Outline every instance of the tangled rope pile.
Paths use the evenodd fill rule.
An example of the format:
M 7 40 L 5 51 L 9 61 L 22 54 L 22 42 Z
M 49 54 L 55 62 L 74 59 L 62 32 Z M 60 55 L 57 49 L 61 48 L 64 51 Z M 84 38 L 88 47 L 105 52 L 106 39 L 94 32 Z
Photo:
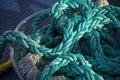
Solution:
M 120 51 L 112 37 L 114 33 L 113 28 L 120 28 L 120 8 L 115 6 L 110 5 L 102 7 L 95 7 L 95 5 L 89 0 L 61 0 L 61 1 L 54 4 L 52 8 L 48 11 L 46 11 L 38 16 L 33 22 L 32 28 L 33 30 L 33 34 L 31 35 L 26 35 L 22 32 L 18 31 L 8 31 L 3 34 L 0 38 L 0 52 L 4 50 L 5 47 L 8 42 L 15 41 L 19 43 L 20 44 L 18 48 L 18 53 L 22 51 L 25 56 L 28 52 L 37 54 L 41 57 L 47 60 L 50 60 L 50 62 L 39 75 L 38 79 L 41 80 L 50 80 L 53 74 L 54 75 L 57 71 L 57 75 L 64 75 L 67 80 L 118 80 L 120 79 L 119 74 L 120 76 Z M 37 27 L 40 21 L 48 17 L 50 17 L 50 24 L 47 25 L 47 27 L 43 27 L 40 31 Z M 76 11 L 80 12 L 80 14 L 74 14 L 75 10 Z

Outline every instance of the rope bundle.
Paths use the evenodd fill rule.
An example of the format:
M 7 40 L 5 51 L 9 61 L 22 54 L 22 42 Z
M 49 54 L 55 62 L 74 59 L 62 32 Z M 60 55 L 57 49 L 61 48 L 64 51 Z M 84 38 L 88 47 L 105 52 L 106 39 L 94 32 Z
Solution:
M 57 71 L 57 75 L 64 75 L 67 80 L 118 80 L 120 79 L 119 74 L 120 76 L 120 56 L 119 52 L 120 52 L 115 42 L 112 37 L 113 36 L 112 31 L 114 34 L 113 28 L 120 28 L 120 8 L 115 6 L 110 5 L 102 7 L 95 7 L 95 5 L 89 0 L 61 0 L 61 1 L 54 4 L 52 8 L 48 11 L 46 11 L 34 19 L 32 27 L 33 31 L 33 35 L 26 35 L 23 33 L 19 31 L 8 31 L 3 34 L 0 38 L 0 51 L 3 51 L 7 43 L 8 42 L 15 41 L 19 43 L 21 45 L 19 45 L 17 53 L 23 52 L 25 56 L 28 52 L 37 54 L 41 57 L 45 59 L 50 61 L 48 64 L 40 74 L 36 74 L 38 79 L 41 80 L 50 80 L 53 74 L 54 75 Z M 48 17 L 50 17 L 50 24 L 47 25 L 47 27 L 43 27 L 40 31 L 37 27 L 40 21 Z M 22 76 L 27 76 L 27 77 L 24 78 L 30 79 L 26 74 Z M 73 13 L 77 11 L 81 13 L 77 14 Z M 26 68 L 25 73 L 30 70 Z M 34 65 L 28 65 L 30 66 L 28 67 L 32 66 Z M 16 57 L 20 57 L 19 55 Z M 24 62 L 24 57 L 23 60 Z
M 41 72 L 37 67 L 39 66 L 37 66 L 39 63 L 41 70 L 44 69 L 45 66 L 48 66 L 45 64 L 50 62 L 49 61 L 43 60 L 43 59 L 38 56 L 40 55 L 32 54 L 29 53 L 24 57 L 23 58 L 19 63 L 18 66 L 19 64 L 18 68 L 23 77 L 27 80 L 37 80 L 38 79 L 40 74 L 41 74 Z M 52 80 L 62 79 L 63 80 L 64 78 L 64 76 L 55 76 L 51 78 L 53 79 Z

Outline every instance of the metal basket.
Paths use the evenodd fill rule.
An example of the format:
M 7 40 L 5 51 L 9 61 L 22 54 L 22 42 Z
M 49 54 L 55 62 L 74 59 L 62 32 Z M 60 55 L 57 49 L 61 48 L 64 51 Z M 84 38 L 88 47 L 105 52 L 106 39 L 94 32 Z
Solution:
M 14 31 L 23 31 L 24 28 L 24 31 L 27 27 L 28 29 L 27 24 L 29 23 L 37 16 L 47 10 L 50 10 L 48 9 L 44 10 L 43 10 L 39 12 L 33 14 L 21 21 L 17 26 Z M 15 47 L 13 45 L 14 41 L 12 44 L 11 43 L 9 47 L 10 51 L 10 56 L 12 60 L 13 64 L 13 66 L 17 74 L 20 79 L 21 80 L 25 80 L 22 76 L 18 69 L 18 58 L 17 58 L 14 56 L 18 54 L 15 53 Z M 28 33 L 32 30 L 30 30 L 26 32 L 28 34 L 30 34 Z M 42 25 L 43 25 L 43 24 L 42 23 Z M 30 27 L 29 26 L 29 28 L 30 28 Z

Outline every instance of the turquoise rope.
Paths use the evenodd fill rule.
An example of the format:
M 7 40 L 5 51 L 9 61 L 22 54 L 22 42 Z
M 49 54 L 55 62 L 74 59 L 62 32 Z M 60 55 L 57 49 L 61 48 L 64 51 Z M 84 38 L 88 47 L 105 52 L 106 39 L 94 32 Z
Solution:
M 120 8 L 112 5 L 101 7 L 99 8 L 94 6 L 94 4 L 89 0 L 61 0 L 61 1 L 54 4 L 50 10 L 45 11 L 36 17 L 33 21 L 32 27 L 33 33 L 29 35 L 25 35 L 23 32 L 17 31 L 8 31 L 3 34 L 0 38 L 0 52 L 4 52 L 3 51 L 8 42 L 12 42 L 14 41 L 19 43 L 18 47 L 17 48 L 16 54 L 21 52 L 22 50 L 24 56 L 29 52 L 38 54 L 42 57 L 51 60 L 50 64 L 48 64 L 48 66 L 44 68 L 43 72 L 39 75 L 39 80 L 50 80 L 51 76 L 57 72 L 60 75 L 64 75 L 66 79 L 67 80 L 114 80 L 119 79 L 120 71 L 120 55 L 119 53 L 120 51 L 117 45 L 112 37 L 111 30 L 113 28 L 120 28 Z M 45 27 L 39 30 L 37 27 L 42 20 L 47 18 L 51 19 L 50 20 L 50 23 Z M 81 13 L 79 14 L 75 14 L 74 11 L 78 11 Z M 20 54 L 15 57 L 20 57 Z

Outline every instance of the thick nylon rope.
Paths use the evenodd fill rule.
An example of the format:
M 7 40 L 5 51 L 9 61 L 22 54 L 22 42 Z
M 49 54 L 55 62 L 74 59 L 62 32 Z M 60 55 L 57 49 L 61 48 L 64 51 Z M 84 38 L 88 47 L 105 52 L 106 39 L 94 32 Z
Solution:
M 108 34 L 111 32 L 109 28 L 120 28 L 120 8 L 115 6 L 110 5 L 102 7 L 97 7 L 89 0 L 61 0 L 61 1 L 54 4 L 52 8 L 50 8 L 50 11 L 46 11 L 46 12 L 39 15 L 33 22 L 33 34 L 31 35 L 26 35 L 22 32 L 18 31 L 8 31 L 3 34 L 0 38 L 0 51 L 3 51 L 5 47 L 8 42 L 15 41 L 19 43 L 20 44 L 18 48 L 18 50 L 16 54 L 21 52 L 22 51 L 25 56 L 29 52 L 38 54 L 39 56 L 44 58 L 50 60 L 50 62 L 39 75 L 38 80 L 50 80 L 53 75 L 57 72 L 59 76 L 60 75 L 64 75 L 67 80 L 118 80 L 120 79 L 119 74 L 120 76 L 120 56 L 119 52 L 120 52 L 116 45 L 115 41 L 112 38 L 112 34 Z M 49 22 L 48 27 L 43 27 L 40 31 L 37 27 L 39 23 L 42 19 L 47 17 L 51 18 L 50 19 L 50 24 Z M 75 14 L 76 10 L 80 12 L 80 14 Z M 26 76 L 25 78 L 31 78 Z M 20 57 L 19 55 L 16 57 Z
M 0 65 L 0 74 L 1 74 L 7 70 L 8 69 L 12 67 L 13 65 L 12 64 L 12 60 L 10 58 L 9 60 Z
M 97 7 L 101 7 L 109 5 L 109 2 L 106 0 L 97 0 L 95 4 L 96 4 Z

